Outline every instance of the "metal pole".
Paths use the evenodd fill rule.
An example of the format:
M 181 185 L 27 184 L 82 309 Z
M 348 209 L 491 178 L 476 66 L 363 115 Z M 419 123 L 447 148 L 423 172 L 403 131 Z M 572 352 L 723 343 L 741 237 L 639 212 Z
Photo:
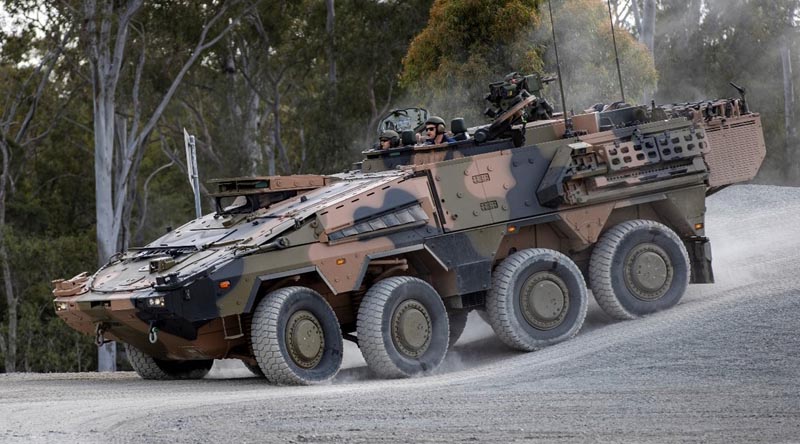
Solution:
M 615 56 L 620 88 L 621 96 L 622 101 L 625 102 L 625 98 L 622 79 L 617 47 L 615 36 L 615 31 L 611 7 L 611 0 L 608 0 L 608 7 L 609 15 L 611 26 L 612 38 L 614 49 Z
M 199 178 L 197 163 L 195 137 L 191 135 L 184 128 L 184 137 L 187 160 L 187 172 L 190 184 L 193 190 L 196 214 L 196 218 L 200 218 L 202 213 L 200 197 Z
M 199 218 L 202 216 L 202 212 L 200 196 L 199 180 L 199 176 L 197 164 L 197 160 L 195 138 L 196 137 L 192 136 L 190 138 L 191 151 L 193 168 L 192 167 L 193 174 L 192 179 L 193 185 L 193 189 L 195 204 L 196 217 Z

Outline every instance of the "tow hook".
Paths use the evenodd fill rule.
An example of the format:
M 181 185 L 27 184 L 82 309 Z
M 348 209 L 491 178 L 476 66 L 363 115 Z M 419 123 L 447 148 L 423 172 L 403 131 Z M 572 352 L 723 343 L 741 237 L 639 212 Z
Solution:
M 155 344 L 158 340 L 158 332 L 159 330 L 151 321 L 150 326 L 148 338 L 151 344 Z
M 95 343 L 99 348 L 105 344 L 113 341 L 104 339 L 104 334 L 108 329 L 108 324 L 101 322 L 96 325 L 96 332 Z

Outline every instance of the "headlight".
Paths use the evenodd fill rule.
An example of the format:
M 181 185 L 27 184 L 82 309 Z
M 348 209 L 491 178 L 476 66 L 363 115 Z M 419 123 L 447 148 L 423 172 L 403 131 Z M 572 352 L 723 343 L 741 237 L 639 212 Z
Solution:
M 56 301 L 55 304 L 55 311 L 57 312 L 64 311 L 68 310 L 68 306 L 69 306 L 67 302 Z
M 159 296 L 157 297 L 152 297 L 147 299 L 147 306 L 150 307 L 164 307 L 165 305 L 165 300 L 163 296 Z

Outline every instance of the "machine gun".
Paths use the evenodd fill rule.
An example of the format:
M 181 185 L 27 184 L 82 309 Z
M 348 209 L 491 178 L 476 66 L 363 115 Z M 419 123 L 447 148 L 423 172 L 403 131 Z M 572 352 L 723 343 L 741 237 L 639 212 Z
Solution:
M 542 78 L 539 74 L 525 75 L 513 71 L 505 77 L 503 81 L 489 83 L 489 93 L 484 98 L 490 105 L 483 114 L 494 120 L 530 96 L 535 96 L 536 100 L 531 105 L 522 118 L 526 121 L 552 119 L 553 108 L 545 99 L 541 98 L 541 92 L 545 84 L 555 81 L 557 77 Z
M 524 143 L 524 131 L 514 130 L 514 126 L 533 121 L 552 119 L 553 107 L 543 98 L 539 96 L 544 85 L 557 79 L 557 77 L 542 78 L 539 74 L 525 75 L 513 71 L 505 77 L 503 81 L 489 83 L 489 92 L 484 98 L 490 105 L 483 113 L 494 121 L 489 127 L 478 130 L 475 135 L 476 141 L 480 143 L 500 137 L 511 137 L 516 147 Z

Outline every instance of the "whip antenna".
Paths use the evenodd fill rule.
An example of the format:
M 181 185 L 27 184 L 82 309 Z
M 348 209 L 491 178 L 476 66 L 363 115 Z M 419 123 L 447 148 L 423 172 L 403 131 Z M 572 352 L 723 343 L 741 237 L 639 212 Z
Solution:
M 551 0 L 548 0 L 548 6 L 551 25 L 553 44 L 556 59 L 558 80 L 561 95 L 562 107 L 562 111 L 565 124 L 566 133 L 571 135 L 571 124 L 567 118 L 567 111 L 564 91 L 561 72 L 560 68 L 560 64 L 556 40 L 552 9 Z
M 619 60 L 617 46 L 616 42 L 614 25 L 611 7 L 611 0 L 608 0 L 608 6 L 609 16 L 611 27 L 612 38 L 617 69 L 620 88 L 621 98 L 622 102 L 625 102 L 625 98 L 621 73 L 620 63 Z

